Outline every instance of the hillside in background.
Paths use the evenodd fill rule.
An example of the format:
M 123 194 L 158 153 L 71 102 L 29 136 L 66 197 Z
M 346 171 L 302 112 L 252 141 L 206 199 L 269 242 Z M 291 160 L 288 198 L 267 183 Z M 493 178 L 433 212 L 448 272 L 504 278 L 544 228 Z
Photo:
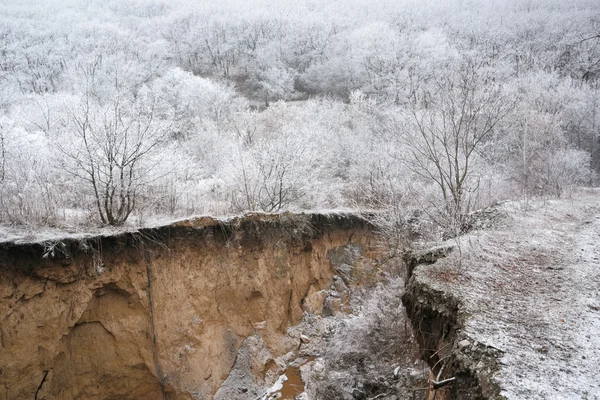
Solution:
M 2 225 L 35 230 L 42 226 L 69 229 L 103 225 L 145 225 L 156 219 L 203 214 L 225 215 L 247 211 L 358 208 L 421 208 L 441 222 L 501 199 L 524 196 L 563 196 L 575 185 L 596 185 L 600 164 L 598 79 L 600 68 L 600 4 L 596 1 L 513 0 L 509 1 L 377 1 L 348 0 L 323 3 L 308 1 L 224 1 L 218 3 L 175 1 L 4 1 L 0 5 L 0 216 Z

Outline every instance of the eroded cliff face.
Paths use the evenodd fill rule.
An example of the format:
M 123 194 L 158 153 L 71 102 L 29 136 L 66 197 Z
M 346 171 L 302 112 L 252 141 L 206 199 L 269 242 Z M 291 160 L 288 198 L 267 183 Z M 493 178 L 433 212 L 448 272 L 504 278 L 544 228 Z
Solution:
M 234 365 L 248 364 L 257 385 L 276 373 L 281 364 L 277 358 L 297 348 L 301 339 L 286 334 L 287 328 L 300 322 L 305 308 L 323 305 L 322 290 L 330 285 L 336 269 L 347 271 L 350 280 L 364 279 L 378 254 L 377 239 L 370 226 L 359 218 L 351 216 L 293 215 L 251 215 L 225 222 L 205 218 L 181 222 L 165 227 L 82 241 L 68 240 L 52 244 L 2 244 L 0 250 L 0 399 L 55 399 L 94 398 L 195 399 L 212 398 L 225 380 L 235 372 Z M 228 395 L 244 399 L 245 388 L 239 387 L 240 393 Z

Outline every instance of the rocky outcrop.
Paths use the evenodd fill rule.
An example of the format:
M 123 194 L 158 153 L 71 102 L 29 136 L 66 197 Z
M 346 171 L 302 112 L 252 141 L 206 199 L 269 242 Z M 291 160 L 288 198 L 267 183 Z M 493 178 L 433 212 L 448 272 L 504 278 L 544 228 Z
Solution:
M 183 221 L 164 227 L 83 240 L 64 240 L 51 243 L 0 244 L 0 399 L 106 399 L 129 398 L 160 399 L 211 399 L 229 375 L 248 365 L 255 379 L 232 398 L 249 398 L 247 393 L 277 374 L 269 370 L 281 368 L 276 359 L 299 346 L 300 338 L 286 335 L 287 328 L 301 321 L 305 309 L 326 303 L 322 290 L 330 287 L 339 268 L 349 273 L 344 279 L 354 279 L 349 263 L 359 270 L 368 270 L 378 253 L 377 241 L 369 223 L 352 215 L 269 215 L 253 214 L 224 222 L 208 218 Z

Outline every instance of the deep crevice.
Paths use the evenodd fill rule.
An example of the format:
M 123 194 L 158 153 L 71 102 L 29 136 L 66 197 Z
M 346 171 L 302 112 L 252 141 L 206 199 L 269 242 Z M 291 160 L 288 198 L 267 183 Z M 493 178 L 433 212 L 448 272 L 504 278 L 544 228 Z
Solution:
M 167 400 L 167 395 L 166 395 L 163 371 L 158 358 L 157 347 L 157 337 L 154 318 L 152 290 L 152 264 L 150 252 L 144 242 L 143 249 L 147 275 L 147 288 L 146 288 L 148 303 L 148 309 L 152 339 L 152 347 L 153 361 L 158 380 L 161 388 L 162 396 L 163 400 Z
M 436 290 L 419 281 L 413 275 L 409 280 L 402 298 L 403 303 L 412 326 L 414 336 L 419 346 L 422 360 L 429 364 L 432 379 L 441 380 L 456 377 L 452 384 L 439 390 L 436 399 L 445 400 L 455 399 L 460 400 L 501 399 L 499 387 L 493 382 L 492 373 L 498 369 L 497 360 L 498 354 L 481 344 L 469 344 L 468 349 L 458 345 L 460 341 L 466 339 L 461 330 L 463 326 L 463 317 L 460 313 L 460 301 L 447 293 Z M 479 371 L 476 365 L 482 361 L 486 364 L 487 372 Z

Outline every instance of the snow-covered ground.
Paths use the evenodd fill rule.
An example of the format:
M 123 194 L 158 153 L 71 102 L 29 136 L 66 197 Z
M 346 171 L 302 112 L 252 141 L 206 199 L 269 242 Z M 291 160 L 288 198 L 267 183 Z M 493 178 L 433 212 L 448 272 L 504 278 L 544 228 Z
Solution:
M 0 244 L 7 243 L 21 244 L 40 243 L 51 243 L 66 240 L 82 240 L 99 237 L 111 236 L 129 232 L 136 232 L 142 229 L 156 229 L 172 225 L 184 225 L 197 226 L 199 221 L 211 220 L 217 223 L 228 223 L 236 219 L 254 215 L 261 215 L 267 218 L 275 218 L 279 216 L 293 215 L 291 216 L 319 214 L 328 217 L 368 214 L 376 213 L 377 211 L 364 209 L 360 210 L 355 210 L 347 208 L 340 208 L 336 209 L 318 209 L 293 212 L 284 211 L 271 213 L 261 212 L 248 212 L 244 214 L 226 215 L 219 216 L 197 215 L 186 217 L 155 216 L 148 218 L 140 225 L 133 217 L 121 226 L 103 226 L 95 225 L 85 226 L 80 224 L 61 227 L 33 226 L 10 226 L 0 224 Z
M 464 236 L 457 242 L 459 248 L 446 258 L 431 266 L 419 267 L 415 277 L 436 288 L 449 293 L 461 300 L 464 326 L 460 336 L 500 350 L 499 369 L 493 376 L 506 399 L 533 400 L 600 399 L 600 380 L 598 376 L 598 365 L 600 361 L 600 191 L 588 189 L 574 194 L 571 199 L 553 200 L 535 203 L 509 203 L 502 206 L 508 217 L 503 225 L 494 230 L 474 232 Z

